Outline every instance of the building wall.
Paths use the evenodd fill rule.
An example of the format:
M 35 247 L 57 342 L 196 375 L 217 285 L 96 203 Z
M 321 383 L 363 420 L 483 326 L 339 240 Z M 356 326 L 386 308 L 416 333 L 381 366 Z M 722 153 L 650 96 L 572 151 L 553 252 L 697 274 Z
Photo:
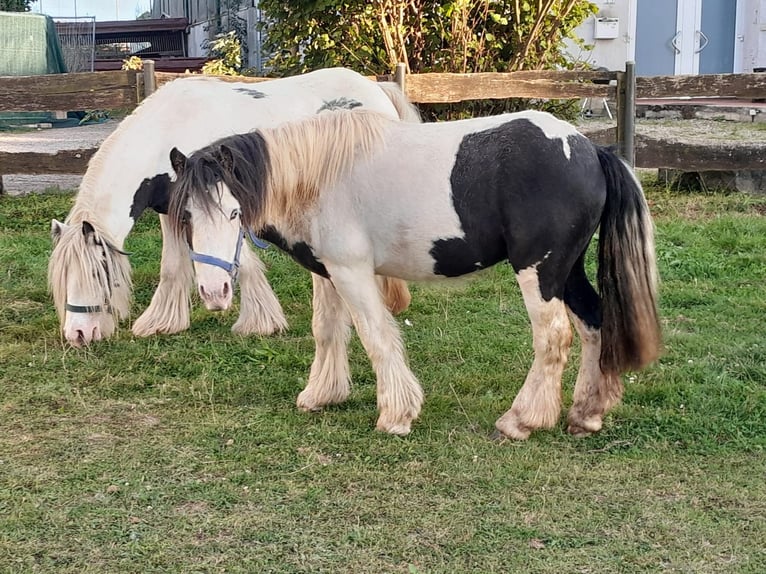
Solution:
M 575 59 L 586 62 L 595 67 L 603 67 L 613 70 L 623 70 L 625 61 L 635 60 L 636 13 L 638 0 L 599 0 L 593 2 L 600 8 L 596 17 L 619 18 L 618 37 L 613 39 L 594 39 L 595 18 L 591 17 L 577 30 L 577 34 L 588 44 L 594 47 L 590 50 L 582 50 L 570 44 L 567 50 Z M 752 72 L 753 68 L 766 67 L 766 0 L 737 0 L 737 26 L 735 44 L 735 72 Z
M 593 2 L 600 8 L 596 16 L 590 18 L 577 29 L 577 35 L 593 48 L 588 51 L 583 51 L 571 45 L 569 49 L 570 54 L 596 68 L 602 67 L 612 70 L 624 70 L 625 61 L 632 59 L 635 52 L 634 44 L 635 24 L 635 9 L 634 0 L 603 0 Z M 617 38 L 611 39 L 594 39 L 596 18 L 619 18 Z
M 750 71 L 754 68 L 766 68 L 766 0 L 751 0 L 750 5 L 750 9 L 743 15 L 745 35 L 743 39 L 743 59 L 745 71 Z
M 216 32 L 219 18 L 217 11 L 219 0 L 154 0 L 151 12 L 153 18 L 170 17 L 184 17 L 188 19 L 190 24 L 187 36 L 187 52 L 190 57 L 204 57 L 208 55 L 204 45 L 213 38 Z M 236 15 L 247 23 L 247 45 L 248 49 L 246 66 L 262 72 L 261 36 L 258 29 L 259 13 L 256 0 L 240 1 L 241 10 Z M 227 17 L 225 13 L 220 15 L 220 24 L 224 31 L 228 29 Z

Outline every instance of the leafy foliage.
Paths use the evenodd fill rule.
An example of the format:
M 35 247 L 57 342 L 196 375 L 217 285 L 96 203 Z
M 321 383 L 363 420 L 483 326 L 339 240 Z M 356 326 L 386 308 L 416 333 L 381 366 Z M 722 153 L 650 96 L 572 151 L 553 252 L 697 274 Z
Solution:
M 218 75 L 239 75 L 242 71 L 242 62 L 247 61 L 248 39 L 247 21 L 238 15 L 239 10 L 246 4 L 243 0 L 219 0 L 219 7 L 216 16 L 205 29 L 209 33 L 214 33 L 213 39 L 203 41 L 202 46 L 215 59 L 203 68 L 203 73 Z
M 239 75 L 242 68 L 242 47 L 236 31 L 232 30 L 227 33 L 218 35 L 214 41 L 210 44 L 210 54 L 218 57 L 204 64 L 202 71 L 205 74 L 220 75 Z
M 404 62 L 410 72 L 479 72 L 508 71 L 572 66 L 561 49 L 564 39 L 579 40 L 573 36 L 573 30 L 598 9 L 592 2 L 581 0 L 452 0 L 437 2 L 422 0 L 261 0 L 260 6 L 266 17 L 266 49 L 272 53 L 270 64 L 275 73 L 300 73 L 321 67 L 340 65 L 371 74 L 391 71 L 398 62 Z
M 25 12 L 30 11 L 30 5 L 33 0 L 0 0 L 0 11 L 19 12 Z
M 121 68 L 123 70 L 143 70 L 143 62 L 141 58 L 137 56 L 132 56 L 123 60 Z
M 391 72 L 400 61 L 405 64 L 408 72 L 501 72 L 575 67 L 562 48 L 565 39 L 581 45 L 581 40 L 574 36 L 574 29 L 598 9 L 592 2 L 580 0 L 450 0 L 437 2 L 424 0 L 261 0 L 260 6 L 266 17 L 266 51 L 270 53 L 269 67 L 274 75 L 296 74 L 323 67 L 344 66 L 369 74 Z M 507 101 L 429 106 L 424 110 L 426 116 L 448 118 L 515 110 L 530 107 L 530 101 Z M 565 117 L 573 115 L 572 103 L 552 104 Z M 535 107 L 551 107 L 546 103 Z

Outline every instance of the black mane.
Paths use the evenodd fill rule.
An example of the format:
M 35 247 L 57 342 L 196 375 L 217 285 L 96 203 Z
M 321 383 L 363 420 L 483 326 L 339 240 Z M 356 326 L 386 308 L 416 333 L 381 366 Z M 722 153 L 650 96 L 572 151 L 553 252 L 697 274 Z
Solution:
M 187 160 L 172 188 L 168 210 L 171 227 L 179 234 L 183 232 L 187 203 L 192 198 L 208 212 L 218 206 L 217 199 L 207 191 L 221 182 L 227 186 L 241 207 L 243 224 L 250 227 L 256 221 L 263 205 L 270 162 L 268 150 L 262 135 L 258 130 L 249 133 L 236 135 L 223 138 L 193 153 Z

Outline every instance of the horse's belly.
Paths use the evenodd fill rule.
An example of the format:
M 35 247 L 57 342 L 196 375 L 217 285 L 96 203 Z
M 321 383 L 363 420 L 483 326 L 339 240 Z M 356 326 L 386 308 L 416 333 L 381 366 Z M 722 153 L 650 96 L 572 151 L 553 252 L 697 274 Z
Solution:
M 504 244 L 500 241 L 490 241 L 480 245 L 467 243 L 463 237 L 405 240 L 390 245 L 376 256 L 376 274 L 399 277 L 410 280 L 428 280 L 467 275 L 494 265 L 507 257 Z

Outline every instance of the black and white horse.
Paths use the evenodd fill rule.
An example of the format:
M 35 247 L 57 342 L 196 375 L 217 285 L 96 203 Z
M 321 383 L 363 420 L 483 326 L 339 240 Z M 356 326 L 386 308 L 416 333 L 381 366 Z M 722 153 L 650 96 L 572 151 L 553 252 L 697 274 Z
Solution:
M 347 399 L 350 375 L 345 353 L 352 320 L 376 372 L 380 430 L 404 436 L 421 410 L 423 392 L 407 363 L 400 334 L 375 285 L 375 273 L 415 281 L 462 276 L 507 260 L 514 269 L 532 325 L 535 360 L 512 406 L 495 424 L 504 436 L 525 440 L 534 429 L 555 426 L 561 410 L 561 379 L 572 338 L 570 319 L 582 341 L 582 360 L 568 417 L 570 433 L 579 435 L 599 431 L 604 413 L 622 397 L 621 372 L 641 368 L 658 358 L 661 342 L 657 308 L 657 276 L 651 219 L 641 187 L 628 167 L 610 151 L 593 144 L 570 125 L 542 112 L 529 112 L 434 124 L 407 124 L 364 111 L 335 111 L 270 129 L 229 137 L 186 157 L 174 148 L 170 157 L 179 179 L 168 206 L 171 226 L 199 252 L 228 260 L 248 228 L 285 250 L 314 274 L 314 332 L 316 352 L 307 385 L 296 401 L 301 409 L 312 410 Z M 198 263 L 194 265 L 200 289 L 218 289 L 228 277 L 220 268 Z M 586 248 L 598 229 L 598 294 L 587 279 L 584 267 Z
M 165 213 L 171 168 L 167 154 L 174 144 L 196 149 L 221 137 L 256 128 L 269 128 L 285 121 L 313 115 L 326 109 L 364 107 L 392 117 L 419 122 L 419 116 L 395 84 L 373 82 L 350 70 L 337 68 L 253 84 L 199 76 L 178 79 L 162 87 L 138 107 L 103 144 L 91 160 L 66 223 L 52 220 L 53 249 L 49 264 L 49 283 L 65 339 L 77 346 L 111 336 L 119 319 L 128 316 L 132 292 L 130 264 L 122 246 L 137 219 L 147 207 Z M 194 279 L 186 245 L 169 232 L 165 215 L 160 215 L 163 243 L 159 283 L 149 306 L 131 327 L 136 336 L 180 332 L 190 325 L 189 291 Z M 287 326 L 284 314 L 263 273 L 261 262 L 249 248 L 244 248 L 239 262 L 240 314 L 232 330 L 241 334 L 270 334 Z M 410 300 L 404 282 L 380 280 L 393 310 L 402 310 Z M 208 309 L 218 309 L 217 292 L 198 293 Z

